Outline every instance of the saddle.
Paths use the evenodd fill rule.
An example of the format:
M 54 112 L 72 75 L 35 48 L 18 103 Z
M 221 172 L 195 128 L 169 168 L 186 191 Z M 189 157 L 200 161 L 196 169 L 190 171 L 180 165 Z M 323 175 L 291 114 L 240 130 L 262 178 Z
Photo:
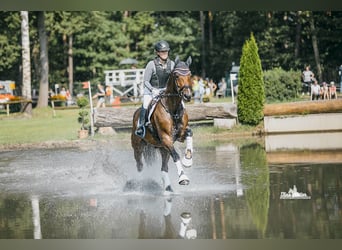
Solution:
M 153 126 L 151 122 L 151 118 L 154 111 L 158 102 L 162 99 L 164 92 L 162 92 L 157 96 L 153 97 L 153 98 L 147 109 L 145 120 L 146 120 L 145 126 L 151 133 L 156 139 L 159 139 L 156 129 Z M 172 114 L 164 107 L 166 111 L 166 112 L 170 113 L 175 125 L 174 130 L 175 128 L 175 133 L 173 134 L 177 134 L 178 126 L 179 125 L 181 120 L 184 113 L 184 106 L 182 103 L 175 114 Z

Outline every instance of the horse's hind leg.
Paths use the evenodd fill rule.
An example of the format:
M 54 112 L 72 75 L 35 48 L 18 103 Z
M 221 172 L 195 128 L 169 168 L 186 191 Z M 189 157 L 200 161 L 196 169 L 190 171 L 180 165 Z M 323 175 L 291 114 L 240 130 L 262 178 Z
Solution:
M 186 148 L 184 156 L 182 160 L 182 164 L 186 167 L 191 167 L 193 162 L 192 158 L 193 148 L 193 143 L 192 138 L 193 134 L 191 129 L 189 127 L 187 128 L 186 129 L 185 134 L 186 144 Z
M 161 167 L 163 185 L 164 187 L 164 193 L 173 192 L 173 189 L 172 189 L 170 180 L 168 172 L 168 162 L 170 158 L 170 153 L 164 148 L 160 148 L 160 151 L 162 159 L 162 169 Z

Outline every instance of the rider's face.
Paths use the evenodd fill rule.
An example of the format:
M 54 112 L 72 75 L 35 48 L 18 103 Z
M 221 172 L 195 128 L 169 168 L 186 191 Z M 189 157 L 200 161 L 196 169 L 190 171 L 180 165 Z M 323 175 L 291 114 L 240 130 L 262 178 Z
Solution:
M 166 60 L 168 57 L 168 51 L 160 51 L 156 53 L 158 54 L 158 55 L 162 60 Z

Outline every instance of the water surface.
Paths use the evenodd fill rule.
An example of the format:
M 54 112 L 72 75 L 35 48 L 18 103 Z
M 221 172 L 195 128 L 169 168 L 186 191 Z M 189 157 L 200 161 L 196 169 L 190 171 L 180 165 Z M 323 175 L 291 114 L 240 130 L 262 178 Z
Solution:
M 177 184 L 176 170 L 170 160 L 170 176 L 175 193 L 171 196 L 164 196 L 162 191 L 159 161 L 148 167 L 141 174 L 136 171 L 132 150 L 126 143 L 85 148 L 40 149 L 0 152 L 0 238 L 7 239 L 137 239 L 141 238 L 154 239 L 160 238 L 235 239 L 342 239 L 342 162 L 307 157 L 309 151 L 297 152 L 295 157 L 286 156 L 287 161 L 279 160 L 279 156 L 266 152 L 264 144 L 249 142 L 237 144 L 227 142 L 195 145 L 194 166 L 184 169 L 191 181 L 189 186 L 181 186 Z M 301 192 L 306 194 L 311 199 L 281 199 L 280 192 L 287 192 L 295 186 Z M 341 149 L 334 149 L 333 153 L 341 154 Z M 183 150 L 182 145 L 176 145 L 179 151 Z

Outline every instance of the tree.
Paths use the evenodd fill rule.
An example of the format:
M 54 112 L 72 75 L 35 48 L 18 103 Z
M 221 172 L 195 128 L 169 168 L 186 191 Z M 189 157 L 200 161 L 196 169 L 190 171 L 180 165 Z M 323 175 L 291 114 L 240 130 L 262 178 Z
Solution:
M 39 35 L 40 53 L 40 70 L 39 97 L 37 106 L 40 107 L 47 107 L 48 105 L 48 99 L 49 77 L 49 70 L 48 49 L 48 44 L 46 31 L 45 26 L 45 14 L 43 11 L 39 11 L 38 14 L 38 31 Z
M 318 44 L 317 32 L 315 26 L 315 22 L 314 17 L 312 12 L 310 12 L 310 21 L 309 19 L 311 35 L 312 43 L 314 54 L 315 61 L 316 63 L 318 79 L 319 79 L 319 82 L 322 82 L 322 72 L 320 58 Z
M 263 75 L 260 58 L 259 59 L 258 49 L 253 33 L 250 34 L 250 39 L 245 42 L 243 46 L 241 59 L 240 62 L 239 83 L 237 100 L 238 98 L 238 118 L 241 123 L 252 125 L 256 125 L 262 120 L 263 116 L 263 110 L 265 99 L 264 83 L 263 79 Z
M 183 59 L 190 55 L 194 58 L 191 68 L 194 75 L 203 73 L 217 81 L 226 75 L 233 62 L 237 62 L 241 58 L 242 46 L 252 31 L 258 43 L 259 55 L 262 61 L 262 69 L 269 70 L 280 67 L 286 71 L 292 70 L 303 70 L 304 65 L 309 64 L 318 77 L 321 71 L 323 81 L 339 80 L 337 68 L 341 63 L 342 52 L 341 48 L 342 38 L 341 22 L 342 18 L 342 11 L 202 11 L 202 27 L 200 11 L 80 11 L 75 12 L 61 11 L 45 12 L 45 27 L 48 34 L 49 54 L 49 83 L 51 88 L 55 83 L 69 85 L 70 90 L 72 82 L 89 81 L 104 81 L 103 71 L 107 69 L 118 69 L 122 67 L 119 63 L 123 58 L 132 57 L 139 61 L 138 67 L 144 67 L 147 61 L 154 56 L 153 45 L 157 40 L 164 39 L 170 43 L 171 49 L 170 57 L 174 59 L 177 54 Z M 19 11 L 0 11 L 0 72 L 1 80 L 13 80 L 21 86 L 22 79 L 21 70 L 22 60 L 21 56 L 20 29 L 21 20 Z M 37 27 L 37 12 L 29 12 L 31 55 L 31 87 L 36 89 L 39 84 L 40 78 L 39 45 Z M 310 25 L 312 16 L 314 22 Z
M 51 16 L 51 21 L 48 23 L 50 32 L 54 34 L 57 38 L 57 43 L 52 43 L 58 47 L 54 49 L 51 45 L 48 50 L 52 49 L 61 50 L 60 54 L 63 61 L 55 60 L 55 64 L 50 65 L 50 70 L 54 70 L 56 66 L 54 81 L 57 82 L 65 82 L 64 78 L 68 78 L 68 87 L 71 94 L 73 96 L 74 80 L 74 73 L 73 50 L 73 46 L 74 34 L 82 31 L 86 24 L 83 22 L 85 14 L 84 12 L 73 12 L 62 11 L 56 12 L 49 13 Z M 62 39 L 63 46 L 58 42 Z M 61 66 L 62 64 L 63 68 L 56 68 Z
M 201 36 L 201 55 L 202 53 L 201 60 L 202 61 L 201 68 L 201 76 L 204 78 L 206 75 L 206 69 L 205 65 L 206 59 L 206 51 L 205 46 L 206 42 L 205 35 L 205 16 L 203 12 L 204 11 L 200 11 L 200 18 Z
M 20 58 L 21 54 L 20 37 L 21 22 L 20 11 L 8 12 L 0 11 L 0 59 L 0 80 L 12 80 L 16 82 L 19 86 L 22 80 L 21 75 L 19 71 L 21 64 Z
M 28 11 L 21 11 L 21 26 L 22 48 L 22 59 L 23 77 L 22 82 L 23 80 L 22 96 L 26 99 L 31 99 L 31 72 L 30 53 L 30 49 L 29 28 L 29 24 Z M 30 115 L 32 114 L 32 103 L 29 103 L 25 110 L 26 113 Z

